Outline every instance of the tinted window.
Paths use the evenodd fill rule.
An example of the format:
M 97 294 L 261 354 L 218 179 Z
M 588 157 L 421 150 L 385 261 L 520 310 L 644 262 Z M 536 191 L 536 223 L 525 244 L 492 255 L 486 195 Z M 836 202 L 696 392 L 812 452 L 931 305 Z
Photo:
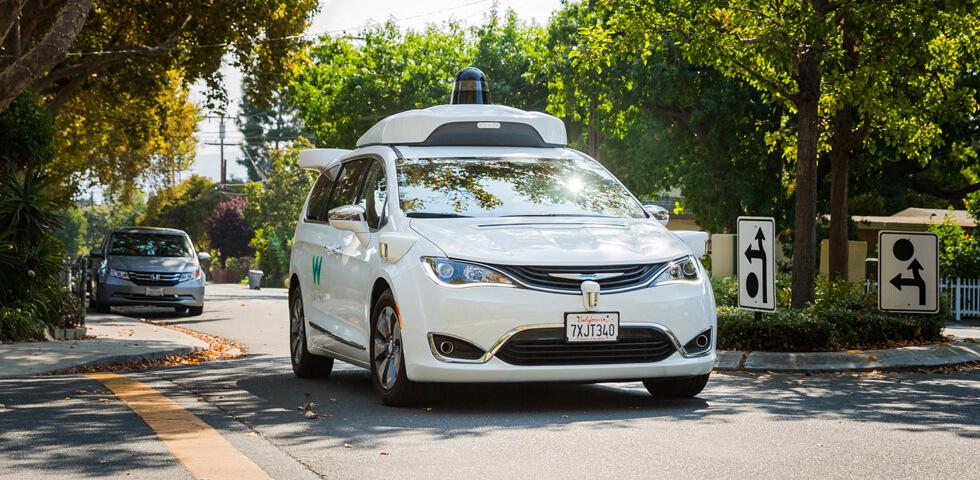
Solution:
M 307 214 L 307 218 L 311 220 L 326 220 L 326 206 L 330 196 L 334 183 L 332 179 L 325 174 L 321 174 L 314 185 L 310 198 Z
M 335 185 L 326 210 L 328 212 L 333 209 L 340 206 L 354 204 L 363 174 L 369 160 L 363 159 L 346 163 Z
M 380 228 L 387 195 L 387 191 L 384 168 L 381 161 L 374 161 L 368 171 L 364 183 L 358 204 L 365 209 L 367 223 L 371 229 L 375 229 Z
M 193 250 L 189 240 L 186 236 L 169 234 L 141 233 L 129 233 L 117 232 L 112 235 L 107 253 L 114 255 L 167 257 L 193 257 Z

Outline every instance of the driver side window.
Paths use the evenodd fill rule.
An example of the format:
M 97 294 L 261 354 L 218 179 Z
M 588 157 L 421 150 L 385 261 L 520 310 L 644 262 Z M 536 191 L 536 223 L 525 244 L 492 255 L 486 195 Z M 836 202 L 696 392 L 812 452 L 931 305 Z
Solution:
M 385 174 L 382 161 L 378 160 L 374 160 L 368 170 L 359 200 L 358 205 L 365 209 L 367 223 L 372 232 L 379 229 L 383 226 L 385 219 L 385 209 L 387 193 Z
M 361 159 L 345 163 L 334 187 L 330 199 L 327 204 L 326 212 L 338 207 L 346 205 L 354 204 L 364 171 L 370 162 L 370 159 Z

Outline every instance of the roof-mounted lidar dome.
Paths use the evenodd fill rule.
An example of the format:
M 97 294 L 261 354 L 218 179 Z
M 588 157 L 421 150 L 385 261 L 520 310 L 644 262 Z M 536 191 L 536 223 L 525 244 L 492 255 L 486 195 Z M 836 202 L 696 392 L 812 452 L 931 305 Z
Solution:
M 459 71 L 455 76 L 452 91 L 450 104 L 478 104 L 487 105 L 491 104 L 489 93 L 489 89 L 486 77 L 481 70 L 473 67 L 468 67 Z

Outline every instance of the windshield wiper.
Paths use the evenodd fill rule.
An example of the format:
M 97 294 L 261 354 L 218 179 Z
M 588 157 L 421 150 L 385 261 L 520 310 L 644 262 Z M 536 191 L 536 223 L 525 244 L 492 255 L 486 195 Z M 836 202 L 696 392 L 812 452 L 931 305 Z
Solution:
M 405 215 L 411 218 L 470 218 L 470 216 L 451 213 L 420 212 L 410 212 Z

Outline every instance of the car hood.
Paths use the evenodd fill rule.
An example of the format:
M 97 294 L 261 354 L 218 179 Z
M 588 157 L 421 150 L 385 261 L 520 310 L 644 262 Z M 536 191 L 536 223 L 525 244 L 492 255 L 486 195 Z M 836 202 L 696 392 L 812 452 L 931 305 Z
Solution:
M 465 218 L 411 219 L 411 228 L 443 250 L 449 258 L 510 265 L 578 265 L 654 263 L 674 259 L 691 253 L 687 245 L 653 219 L 638 219 L 571 217 L 538 218 L 533 217 L 515 217 L 511 218 Z
M 193 271 L 197 269 L 199 264 L 196 258 L 190 257 L 165 257 L 123 256 L 113 255 L 108 258 L 107 263 L 109 267 L 119 270 L 128 271 L 165 272 L 172 272 L 172 273 Z

